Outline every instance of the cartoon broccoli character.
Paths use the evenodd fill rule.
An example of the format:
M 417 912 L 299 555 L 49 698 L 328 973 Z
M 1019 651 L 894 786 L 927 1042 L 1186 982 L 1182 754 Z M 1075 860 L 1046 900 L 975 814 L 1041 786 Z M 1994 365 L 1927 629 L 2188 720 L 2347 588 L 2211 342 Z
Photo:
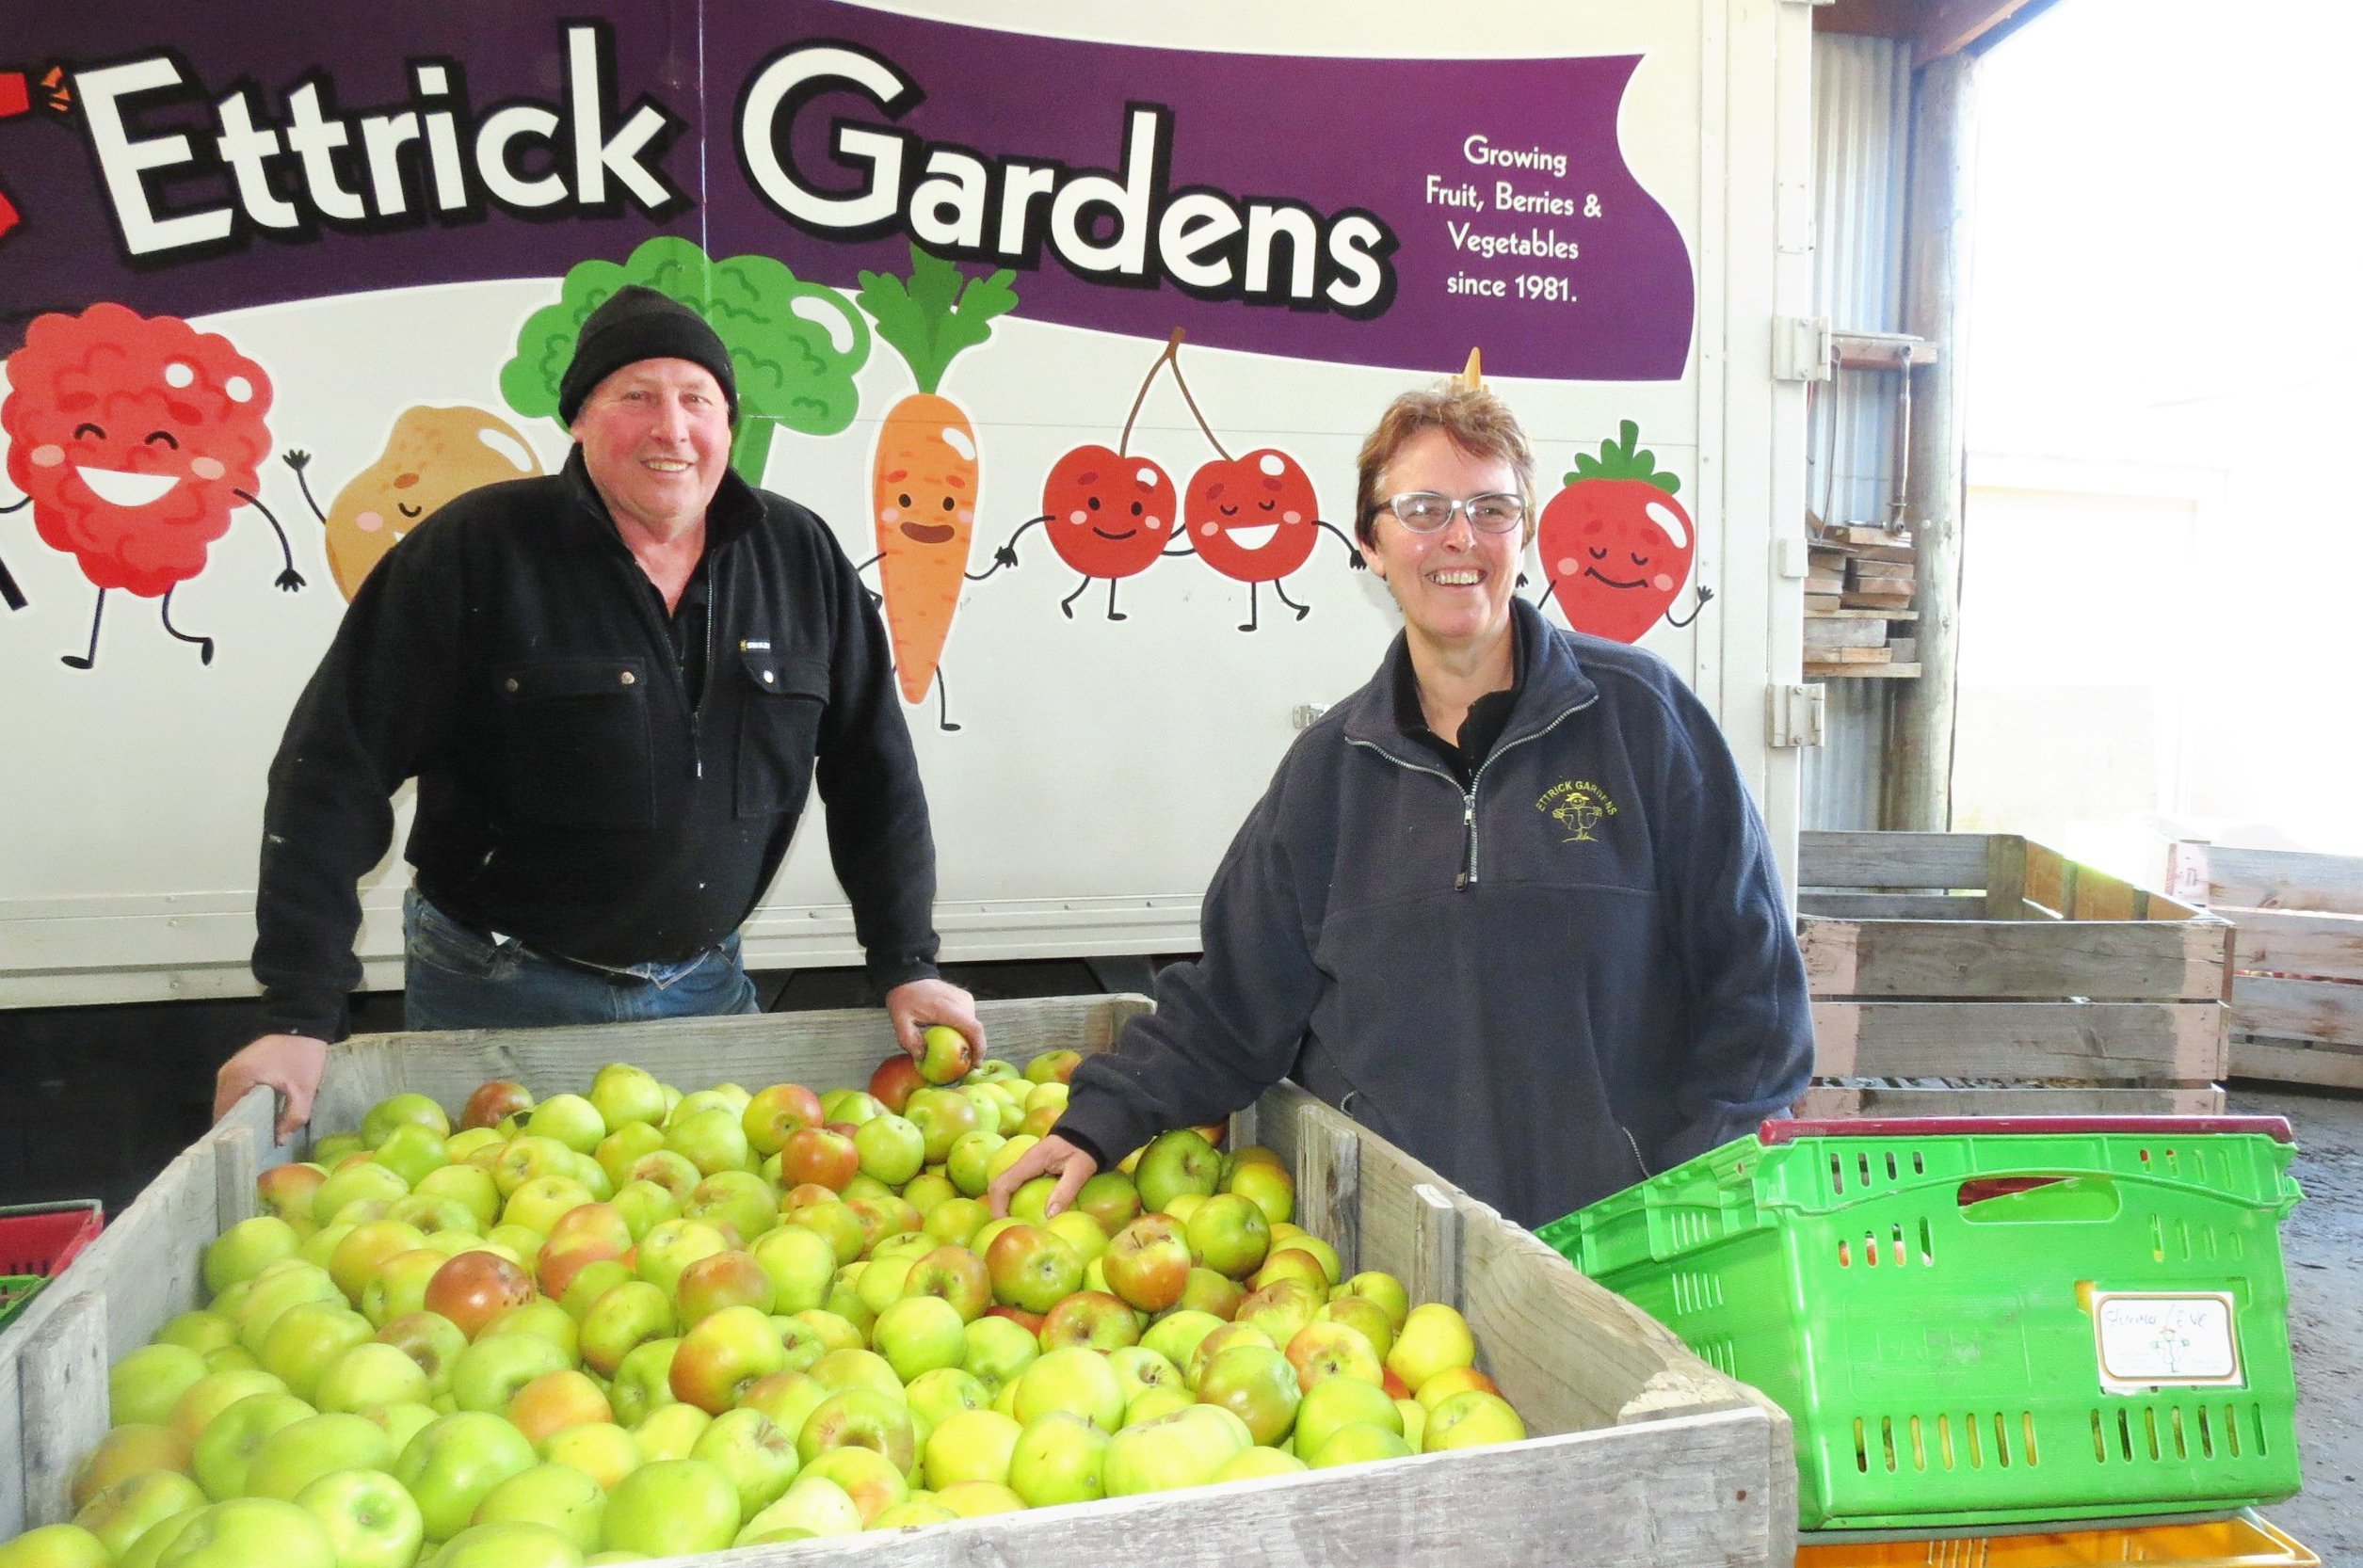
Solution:
M 732 469 L 750 484 L 760 485 L 776 426 L 814 435 L 832 435 L 852 424 L 860 398 L 852 378 L 866 361 L 872 338 L 866 319 L 841 292 L 800 280 L 776 258 L 748 254 L 714 261 L 692 240 L 667 235 L 645 241 L 621 265 L 594 258 L 568 271 L 559 301 L 533 312 L 520 331 L 516 355 L 503 369 L 500 387 L 510 407 L 524 418 L 556 417 L 558 388 L 583 321 L 622 285 L 635 283 L 652 287 L 700 312 L 717 332 L 731 356 L 741 408 L 731 456 Z M 827 312 L 844 320 L 849 346 L 840 349 Z

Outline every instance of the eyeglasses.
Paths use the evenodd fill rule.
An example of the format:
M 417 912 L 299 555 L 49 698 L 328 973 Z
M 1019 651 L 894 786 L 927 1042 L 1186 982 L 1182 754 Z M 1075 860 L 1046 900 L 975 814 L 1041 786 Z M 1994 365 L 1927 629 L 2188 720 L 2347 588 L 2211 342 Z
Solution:
M 1379 509 L 1391 512 L 1405 527 L 1417 534 L 1433 534 L 1447 527 L 1455 510 L 1464 513 L 1473 530 L 1488 534 L 1503 534 L 1519 527 L 1525 516 L 1525 504 L 1519 495 L 1498 492 L 1458 499 L 1436 492 L 1417 491 L 1396 495 L 1382 502 Z

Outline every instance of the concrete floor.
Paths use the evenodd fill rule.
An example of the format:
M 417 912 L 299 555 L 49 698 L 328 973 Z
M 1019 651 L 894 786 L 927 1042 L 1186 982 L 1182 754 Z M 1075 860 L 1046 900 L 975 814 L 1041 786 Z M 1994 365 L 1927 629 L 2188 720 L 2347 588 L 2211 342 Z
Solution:
M 2314 1551 L 2325 1564 L 2363 1563 L 2363 1094 L 2275 1089 L 2241 1084 L 2233 1086 L 2229 1107 L 2234 1112 L 2282 1115 L 2291 1123 L 2299 1151 L 2292 1169 L 2307 1194 L 2284 1226 L 2283 1241 L 2291 1298 L 2291 1328 L 2299 1396 L 2297 1425 L 2305 1488 L 2299 1496 L 2262 1511 L 2267 1518 Z

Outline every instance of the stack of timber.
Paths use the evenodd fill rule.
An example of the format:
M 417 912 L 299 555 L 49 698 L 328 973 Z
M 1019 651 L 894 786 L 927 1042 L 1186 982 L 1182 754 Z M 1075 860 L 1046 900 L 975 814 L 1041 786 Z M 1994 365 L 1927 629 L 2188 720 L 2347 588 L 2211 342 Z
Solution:
M 1870 525 L 1851 524 L 1819 528 L 1810 539 L 1803 657 L 1808 677 L 1917 677 L 1914 594 L 1915 555 L 1910 534 Z
M 2363 1090 L 2363 858 L 2289 851 L 2239 850 L 2189 840 L 2170 846 L 2169 885 L 2185 901 L 2206 904 L 2236 925 L 2235 971 L 2230 993 L 2230 1071 L 2234 1077 Z
M 2222 1110 L 2233 931 L 2229 922 L 2178 900 L 2132 886 L 2015 835 L 1806 832 L 1799 840 L 1799 924 L 1816 1031 L 1815 1082 L 1798 1107 L 1808 1115 L 2212 1114 Z

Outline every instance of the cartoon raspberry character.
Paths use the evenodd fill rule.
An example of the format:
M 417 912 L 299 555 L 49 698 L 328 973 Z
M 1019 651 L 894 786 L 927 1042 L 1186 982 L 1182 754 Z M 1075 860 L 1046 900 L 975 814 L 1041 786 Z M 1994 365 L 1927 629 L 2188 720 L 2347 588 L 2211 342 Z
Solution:
M 1697 540 L 1690 517 L 1674 498 L 1680 478 L 1657 470 L 1652 452 L 1637 448 L 1637 423 L 1628 420 L 1621 423 L 1618 442 L 1602 441 L 1598 457 L 1581 453 L 1538 521 L 1537 549 L 1549 587 L 1572 629 L 1617 641 L 1635 643 L 1664 613 L 1675 627 L 1688 626 L 1712 597 L 1712 590 L 1699 587 L 1696 605 L 1688 617 L 1675 618 L 1669 610 L 1691 568 Z
M 274 582 L 285 592 L 302 588 L 283 529 L 255 495 L 272 443 L 265 421 L 272 392 L 265 372 L 219 334 L 201 333 L 177 317 L 143 317 L 121 305 L 100 302 L 77 316 L 44 314 L 31 324 L 24 345 L 6 362 L 11 392 L 0 408 L 0 424 L 10 439 L 8 477 L 31 502 L 37 533 L 52 547 L 72 553 L 99 593 L 87 650 L 62 659 L 75 669 L 93 667 L 107 592 L 116 588 L 160 600 L 167 633 L 198 647 L 201 663 L 210 664 L 216 643 L 172 625 L 171 594 L 204 568 L 209 545 L 228 531 L 232 508 L 245 504 L 262 511 L 279 537 L 284 568 Z

